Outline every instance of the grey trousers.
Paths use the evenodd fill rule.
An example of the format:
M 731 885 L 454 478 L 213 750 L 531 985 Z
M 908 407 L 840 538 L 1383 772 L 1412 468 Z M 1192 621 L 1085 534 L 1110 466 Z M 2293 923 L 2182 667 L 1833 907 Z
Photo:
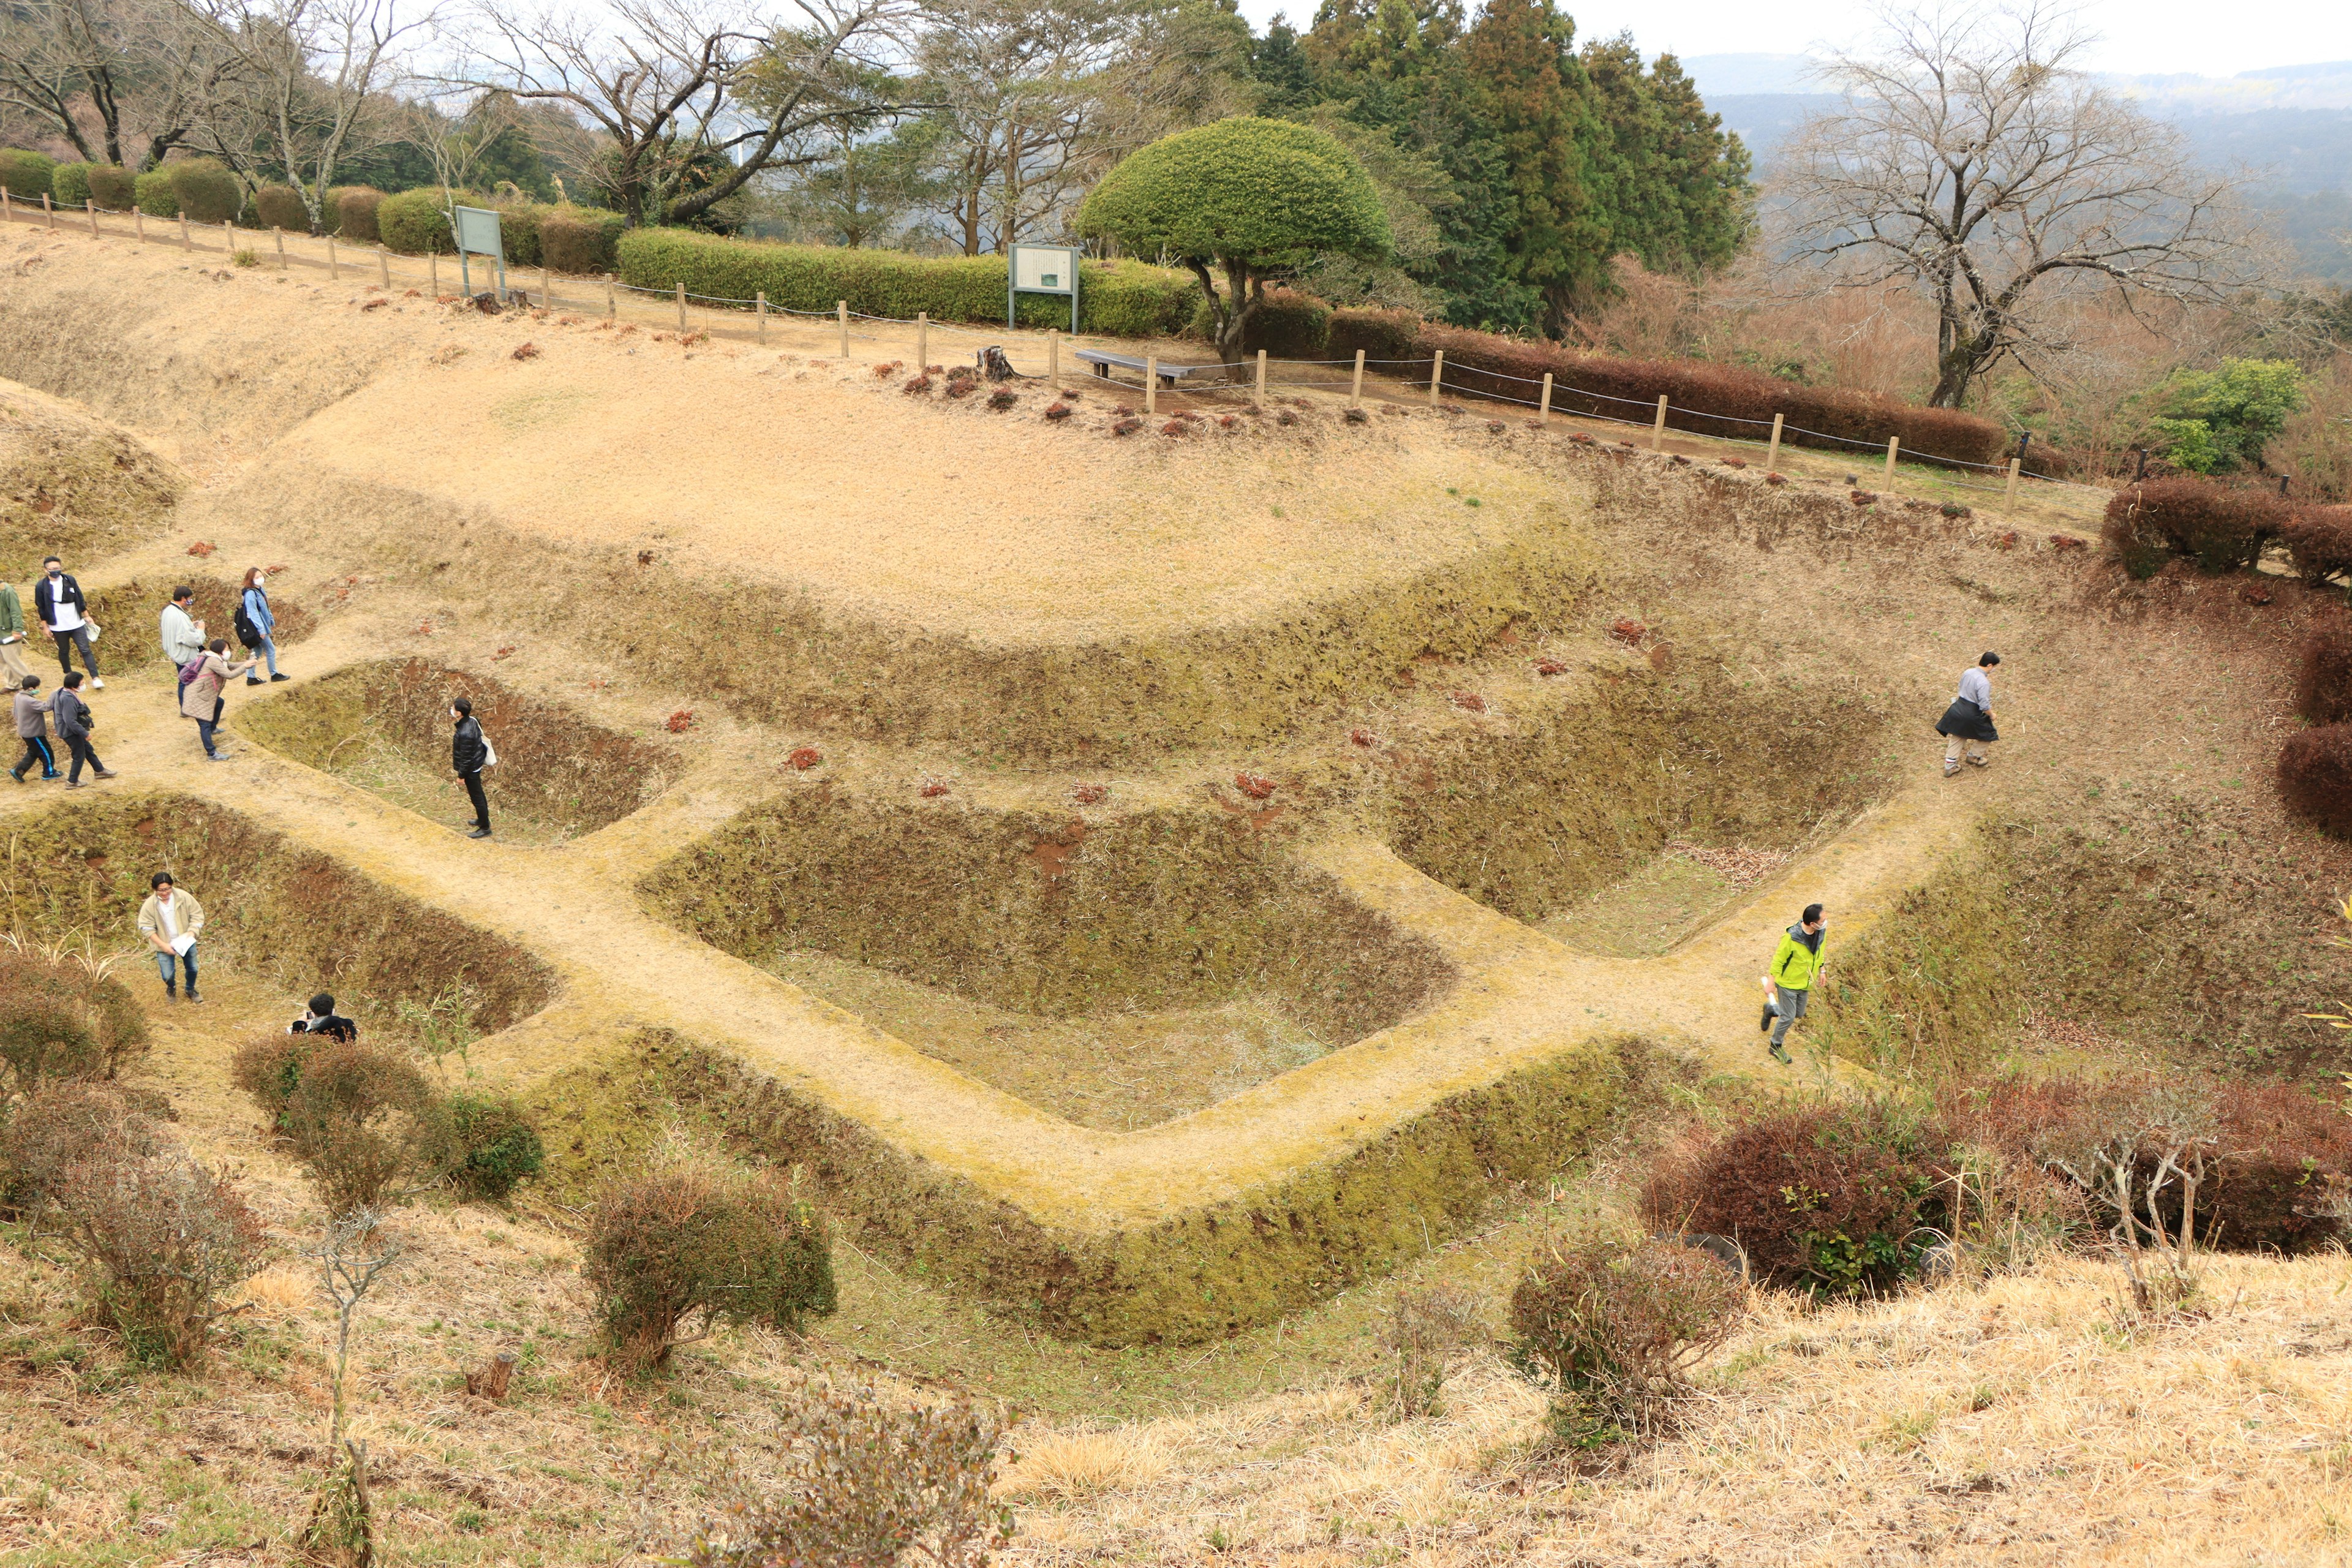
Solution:
M 1795 1021 L 1805 1016 L 1809 991 L 1778 987 L 1776 991 L 1775 1011 L 1778 1016 L 1771 1032 L 1771 1045 L 1777 1047 L 1783 1045 L 1786 1037 Z

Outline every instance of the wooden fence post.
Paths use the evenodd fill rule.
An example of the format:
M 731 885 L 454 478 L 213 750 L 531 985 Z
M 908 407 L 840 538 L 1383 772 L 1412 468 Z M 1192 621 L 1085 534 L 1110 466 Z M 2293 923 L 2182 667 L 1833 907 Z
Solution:
M 1059 353 L 1060 333 L 1058 329 L 1048 329 L 1048 380 L 1057 382 L 1059 377 Z
M 194 247 L 187 220 L 184 214 L 177 218 L 184 251 L 192 251 Z
M 143 209 L 134 206 L 132 213 L 134 219 L 134 238 L 143 245 Z
M 614 274 L 607 274 L 604 280 L 606 317 L 609 321 L 617 319 L 616 295 Z
M 1661 395 L 1657 400 L 1655 416 L 1653 428 L 1651 448 L 1654 452 L 1662 450 L 1664 434 L 1665 429 L 1669 405 L 1668 395 Z
M 2004 508 L 2013 506 L 2021 467 L 2021 458 L 2013 456 L 2009 464 L 2004 497 Z
M 687 310 L 686 291 L 681 279 L 675 285 L 675 295 L 678 331 L 682 336 L 687 331 Z
M 836 306 L 840 340 L 840 356 L 846 361 L 850 355 L 848 316 L 845 300 L 838 300 Z
M 1355 352 L 1350 393 L 1350 407 L 1360 407 L 1360 396 L 1365 367 L 1366 351 L 1360 348 Z
M 1444 363 L 1444 353 L 1442 350 L 1434 351 L 1429 393 L 1430 405 L 1433 408 L 1439 405 Z
M 331 273 L 331 280 L 340 281 L 340 268 L 334 237 L 329 235 L 326 238 L 327 256 Z
M 763 346 L 767 343 L 768 321 L 768 299 L 763 289 L 755 291 L 755 305 L 757 319 L 757 342 Z
M 541 273 L 541 309 L 551 309 L 551 268 L 542 263 Z
M 1256 353 L 1255 386 L 1253 406 L 1262 410 L 1265 403 L 1267 372 L 1267 351 L 1262 348 Z
M 1773 416 L 1766 467 L 1768 472 L 1777 469 L 1777 458 L 1782 436 L 1784 416 L 1777 412 Z
M 437 300 L 440 296 L 437 273 L 437 251 L 428 252 L 428 275 L 430 294 Z
M 94 199 L 86 199 L 84 205 L 92 237 L 100 237 L 101 234 L 99 223 L 98 213 Z
M 1889 438 L 1885 465 L 1884 489 L 1891 489 L 1894 483 L 1900 442 L 1899 435 Z
M 918 321 L 918 362 L 917 372 L 919 375 L 928 374 L 928 342 L 929 322 L 927 311 L 919 311 Z
M 284 244 L 282 228 L 272 225 L 272 229 L 279 271 L 287 271 L 288 264 Z
M 388 261 L 388 249 L 380 244 L 376 247 L 376 253 L 379 263 L 380 287 L 388 291 L 391 287 Z
M 1552 373 L 1546 373 L 1542 379 L 1539 405 L 1539 422 L 1548 423 L 1554 387 L 1554 377 Z
M 1156 415 L 1157 364 L 1157 355 L 1147 355 L 1144 382 L 1144 411 L 1147 416 Z
M 55 229 L 55 213 L 50 195 L 44 192 L 42 199 L 46 226 L 49 229 Z

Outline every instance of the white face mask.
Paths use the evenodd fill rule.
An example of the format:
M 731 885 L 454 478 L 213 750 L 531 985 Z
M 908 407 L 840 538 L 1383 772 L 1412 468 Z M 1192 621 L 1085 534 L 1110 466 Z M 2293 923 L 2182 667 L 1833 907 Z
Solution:
M 266 585 L 266 579 L 257 575 L 254 580 L 253 586 L 257 589 L 263 589 Z

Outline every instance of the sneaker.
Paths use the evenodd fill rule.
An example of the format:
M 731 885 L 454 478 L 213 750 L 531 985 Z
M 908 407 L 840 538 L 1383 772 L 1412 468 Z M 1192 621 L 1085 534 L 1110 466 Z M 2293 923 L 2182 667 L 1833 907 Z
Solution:
M 473 839 L 486 839 L 492 837 L 490 829 L 481 826 L 475 826 L 468 832 L 467 837 Z
M 167 1000 L 177 1001 L 178 994 L 176 984 L 172 982 L 166 982 L 166 988 Z
M 194 988 L 191 987 L 187 994 L 187 1001 L 192 1004 L 201 1004 L 203 1000 L 201 996 Z
M 65 786 L 69 789 L 77 789 L 86 787 L 83 781 L 68 779 Z
M 43 782 L 55 782 L 66 776 L 65 774 L 58 771 L 50 771 L 40 775 Z
M 281 673 L 274 673 L 268 678 L 270 682 L 284 682 L 290 679 L 290 676 Z
M 1769 1054 L 1778 1061 L 1785 1066 L 1793 1066 L 1793 1059 L 1780 1044 L 1773 1044 L 1768 1047 Z
M 99 779 L 110 779 L 119 776 L 116 771 L 100 768 L 95 771 L 95 777 Z
M 257 686 L 264 683 L 259 677 L 248 675 L 245 683 L 249 686 Z
M 105 689 L 106 684 L 103 679 L 93 676 L 91 682 L 95 689 Z
M 20 784 L 25 783 L 25 776 L 23 773 L 16 769 L 11 769 L 8 773 L 15 781 Z
M 1969 765 L 1980 768 L 1989 767 L 1990 760 L 1987 757 L 1972 756 L 1964 759 Z
M 1956 762 L 1947 760 L 1943 765 L 1943 776 L 1948 778 L 1957 776 L 1960 771 L 1960 765 Z

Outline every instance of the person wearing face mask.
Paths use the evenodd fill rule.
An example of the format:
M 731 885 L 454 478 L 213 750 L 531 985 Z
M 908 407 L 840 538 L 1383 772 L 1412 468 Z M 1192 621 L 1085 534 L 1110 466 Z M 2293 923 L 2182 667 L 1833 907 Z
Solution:
M 25 677 L 31 673 L 23 658 L 26 632 L 22 601 L 13 584 L 0 583 L 0 677 L 12 688 L 20 687 Z
M 193 677 L 183 681 L 181 709 L 183 716 L 194 721 L 207 760 L 227 760 L 227 754 L 216 749 L 215 730 L 225 706 L 225 687 L 236 675 L 249 671 L 257 661 L 250 659 L 232 664 L 226 656 L 227 645 L 226 638 L 212 638 L 201 664 Z
M 470 699 L 461 696 L 455 699 L 448 712 L 454 722 L 452 751 L 453 768 L 464 784 L 476 815 L 469 837 L 478 839 L 491 837 L 488 808 L 481 777 L 482 769 L 496 760 L 477 720 L 473 717 Z
M 246 573 L 234 629 L 248 653 L 260 652 L 266 658 L 271 682 L 283 681 L 290 679 L 278 671 L 275 659 L 274 622 L 265 588 L 266 579 L 261 568 L 255 567 Z M 247 681 L 248 685 L 263 684 L 258 675 L 248 668 Z
M 1801 910 L 1800 921 L 1786 930 L 1767 976 L 1768 996 L 1760 1028 L 1770 1032 L 1769 1053 L 1784 1065 L 1793 1065 L 1783 1046 L 1792 1024 L 1805 1016 L 1810 991 L 1826 966 L 1821 955 L 1827 926 L 1822 904 L 1813 903 Z
M 71 652 L 78 647 L 94 689 L 104 689 L 105 682 L 97 668 L 93 650 L 94 627 L 88 619 L 88 605 L 76 578 L 63 571 L 58 557 L 45 558 L 43 580 L 35 588 L 36 615 L 55 641 L 62 672 L 71 672 Z

